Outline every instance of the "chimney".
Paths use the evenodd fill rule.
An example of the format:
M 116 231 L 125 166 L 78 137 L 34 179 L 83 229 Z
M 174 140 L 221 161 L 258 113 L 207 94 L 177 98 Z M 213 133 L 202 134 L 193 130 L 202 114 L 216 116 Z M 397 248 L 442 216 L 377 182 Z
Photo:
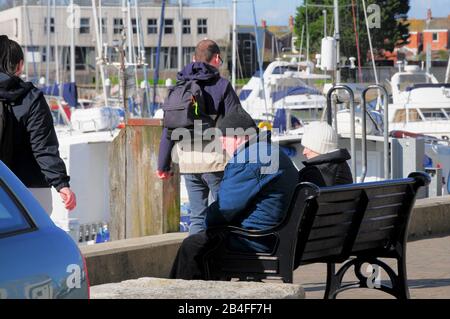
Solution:
M 432 10 L 429 8 L 427 11 L 427 21 L 431 21 L 432 17 Z
M 263 29 L 267 29 L 267 22 L 264 18 L 262 21 L 262 27 Z
M 289 28 L 292 33 L 294 30 L 294 18 L 295 17 L 291 16 L 289 18 Z

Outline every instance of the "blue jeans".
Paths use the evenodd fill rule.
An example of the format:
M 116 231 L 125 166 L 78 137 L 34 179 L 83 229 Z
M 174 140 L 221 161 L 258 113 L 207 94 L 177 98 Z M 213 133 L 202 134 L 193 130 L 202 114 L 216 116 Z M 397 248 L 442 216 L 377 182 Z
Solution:
M 213 173 L 184 174 L 185 182 L 189 200 L 191 212 L 190 219 L 191 223 L 189 233 L 191 235 L 196 234 L 200 232 L 205 231 L 206 227 L 205 228 L 206 209 L 210 203 L 207 203 L 210 195 L 213 203 L 216 200 L 219 187 L 223 177 L 223 172 L 215 172 Z

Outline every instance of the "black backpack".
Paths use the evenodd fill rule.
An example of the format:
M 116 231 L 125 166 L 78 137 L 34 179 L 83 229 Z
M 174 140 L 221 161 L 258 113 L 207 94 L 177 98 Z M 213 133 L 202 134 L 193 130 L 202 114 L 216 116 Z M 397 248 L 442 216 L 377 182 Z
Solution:
M 174 87 L 169 90 L 168 96 L 162 107 L 164 114 L 163 124 L 166 129 L 173 130 L 179 128 L 194 129 L 194 124 L 200 124 L 202 131 L 215 126 L 215 122 L 209 114 L 208 114 L 202 89 L 195 79 L 190 81 L 178 81 Z M 195 121 L 202 121 L 200 122 L 194 122 Z
M 13 153 L 13 124 L 14 126 L 13 115 L 12 111 L 11 106 L 4 102 L 0 100 L 0 160 L 4 162 L 8 166 L 12 165 Z

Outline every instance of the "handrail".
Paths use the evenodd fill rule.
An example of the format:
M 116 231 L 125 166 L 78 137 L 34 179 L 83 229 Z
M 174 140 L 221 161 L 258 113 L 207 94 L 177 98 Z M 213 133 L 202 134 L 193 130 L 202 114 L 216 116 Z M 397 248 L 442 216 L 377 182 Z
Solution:
M 356 182 L 356 148 L 355 127 L 355 123 L 356 119 L 355 112 L 354 94 L 351 88 L 346 85 L 338 84 L 329 89 L 327 96 L 327 123 L 332 126 L 332 109 L 333 105 L 332 96 L 333 92 L 338 90 L 342 90 L 346 91 L 349 95 L 350 99 L 350 107 L 351 123 L 350 127 L 351 143 L 351 170 L 354 182 Z M 337 128 L 337 122 L 336 125 Z

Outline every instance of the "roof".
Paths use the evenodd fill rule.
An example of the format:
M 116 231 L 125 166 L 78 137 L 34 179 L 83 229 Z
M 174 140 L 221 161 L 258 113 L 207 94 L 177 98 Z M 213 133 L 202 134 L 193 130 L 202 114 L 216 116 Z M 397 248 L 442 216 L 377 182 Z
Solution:
M 268 26 L 267 28 L 269 32 L 273 33 L 277 38 L 279 38 L 283 37 L 292 33 L 289 27 L 290 26 Z
M 425 20 L 421 19 L 410 19 L 406 21 L 405 22 L 405 23 L 409 23 L 409 31 L 412 32 L 421 32 L 424 30 L 425 26 Z
M 425 27 L 425 29 L 435 29 L 433 30 L 440 29 L 444 29 L 449 30 L 450 28 L 450 19 L 447 17 L 443 18 L 432 18 L 428 26 Z

